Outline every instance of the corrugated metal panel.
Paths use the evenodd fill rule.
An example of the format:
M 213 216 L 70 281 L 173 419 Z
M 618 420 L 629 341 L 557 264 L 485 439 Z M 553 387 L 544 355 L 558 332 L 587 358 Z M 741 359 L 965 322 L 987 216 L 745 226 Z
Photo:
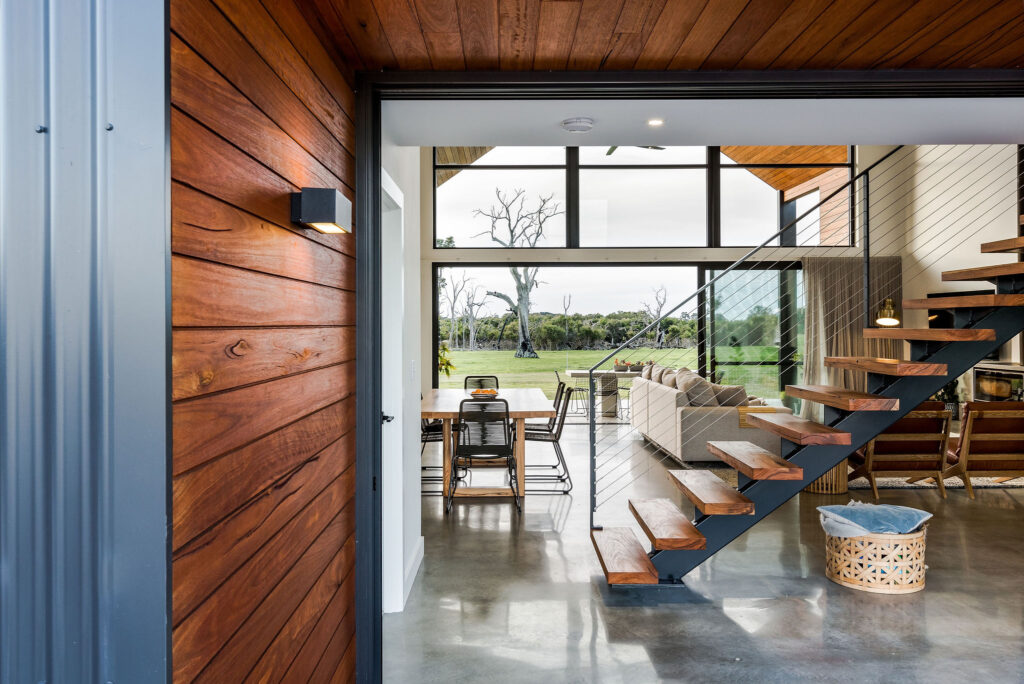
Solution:
M 0 344 L 2 348 L 0 411 L 0 679 L 5 682 L 158 681 L 166 679 L 168 656 L 167 368 L 169 239 L 166 62 L 166 9 L 163 0 L 54 0 L 0 3 Z

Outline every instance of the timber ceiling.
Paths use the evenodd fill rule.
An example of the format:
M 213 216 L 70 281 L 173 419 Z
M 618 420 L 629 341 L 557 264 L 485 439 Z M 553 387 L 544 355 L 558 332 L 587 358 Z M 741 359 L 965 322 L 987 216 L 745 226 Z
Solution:
M 443 70 L 745 70 L 1020 68 L 1024 66 L 1024 2 L 1020 0 L 663 0 L 299 0 L 307 16 L 335 59 L 349 74 L 360 69 Z
M 738 164 L 825 164 L 846 163 L 848 159 L 848 150 L 847 146 L 721 146 L 721 152 Z M 749 171 L 777 190 L 791 190 L 823 175 L 824 168 L 800 168 L 774 169 L 754 168 Z

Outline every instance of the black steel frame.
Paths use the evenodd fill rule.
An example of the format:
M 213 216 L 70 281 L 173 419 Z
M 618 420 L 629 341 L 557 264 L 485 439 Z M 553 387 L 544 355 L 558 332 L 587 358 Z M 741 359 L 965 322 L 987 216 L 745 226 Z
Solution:
M 706 238 L 704 244 L 692 245 L 632 245 L 626 246 L 606 245 L 582 246 L 589 249 L 712 248 L 749 248 L 755 245 L 722 245 L 721 205 L 722 170 L 738 169 L 793 169 L 797 168 L 824 169 L 846 168 L 853 176 L 855 146 L 848 146 L 847 163 L 751 164 L 721 164 L 721 146 L 705 146 L 705 164 L 580 164 L 579 147 L 565 147 L 566 159 L 565 164 L 438 164 L 436 146 L 432 151 L 433 196 L 432 205 L 432 238 L 435 245 L 439 237 L 437 231 L 437 174 L 439 170 L 532 170 L 565 172 L 566 201 L 565 246 L 543 246 L 529 249 L 580 249 L 580 216 L 579 195 L 581 171 L 666 170 L 705 170 L 706 218 Z M 855 243 L 853 196 L 852 190 L 849 194 L 850 216 L 849 247 Z M 781 217 L 784 207 L 783 194 L 780 190 L 778 211 Z M 502 249 L 499 247 L 456 247 L 450 249 Z M 829 249 L 838 245 L 821 245 Z
M 376 484 L 380 476 L 380 427 L 381 405 L 380 354 L 380 224 L 381 102 L 386 99 L 744 99 L 756 98 L 792 99 L 1024 97 L 1024 73 L 1013 70 L 978 70 L 928 71 L 656 72 L 419 72 L 388 71 L 358 74 L 356 93 L 356 135 L 357 351 L 361 361 L 357 370 L 356 580 L 359 586 L 356 601 L 357 681 L 378 683 L 382 678 L 380 494 Z

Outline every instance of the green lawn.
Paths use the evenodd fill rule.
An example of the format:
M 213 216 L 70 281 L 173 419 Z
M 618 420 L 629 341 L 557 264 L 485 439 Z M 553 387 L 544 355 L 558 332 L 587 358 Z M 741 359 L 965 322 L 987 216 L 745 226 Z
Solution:
M 515 358 L 513 351 L 452 351 L 451 357 L 456 369 L 450 377 L 440 376 L 441 388 L 462 388 L 465 375 L 498 375 L 501 387 L 542 387 L 551 399 L 555 388 L 555 369 L 562 373 L 567 369 L 587 369 L 607 355 L 606 351 L 575 350 L 539 352 L 539 358 L 531 359 Z M 761 368 L 756 366 L 726 367 L 720 369 L 724 376 L 723 381 L 729 384 L 744 384 L 753 395 L 778 397 L 777 372 L 774 366 Z M 665 366 L 676 367 L 684 366 L 697 369 L 697 352 L 696 348 L 682 349 L 660 349 L 646 348 L 632 350 L 627 354 L 621 354 L 619 358 L 633 362 L 652 360 Z M 746 347 L 742 348 L 719 348 L 718 360 L 736 360 L 753 361 L 775 359 L 777 352 L 775 347 Z M 606 367 L 611 368 L 611 361 Z

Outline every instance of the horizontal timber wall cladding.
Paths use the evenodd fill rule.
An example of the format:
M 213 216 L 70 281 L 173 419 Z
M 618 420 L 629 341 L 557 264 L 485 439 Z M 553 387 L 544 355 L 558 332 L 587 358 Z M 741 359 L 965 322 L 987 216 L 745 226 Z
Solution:
M 171 60 L 173 375 L 173 669 L 175 682 L 350 681 L 354 676 L 354 295 L 355 266 L 352 236 L 326 236 L 291 225 L 289 195 L 301 186 L 334 187 L 352 198 L 354 134 L 351 77 L 338 69 L 292 0 L 171 0 Z

